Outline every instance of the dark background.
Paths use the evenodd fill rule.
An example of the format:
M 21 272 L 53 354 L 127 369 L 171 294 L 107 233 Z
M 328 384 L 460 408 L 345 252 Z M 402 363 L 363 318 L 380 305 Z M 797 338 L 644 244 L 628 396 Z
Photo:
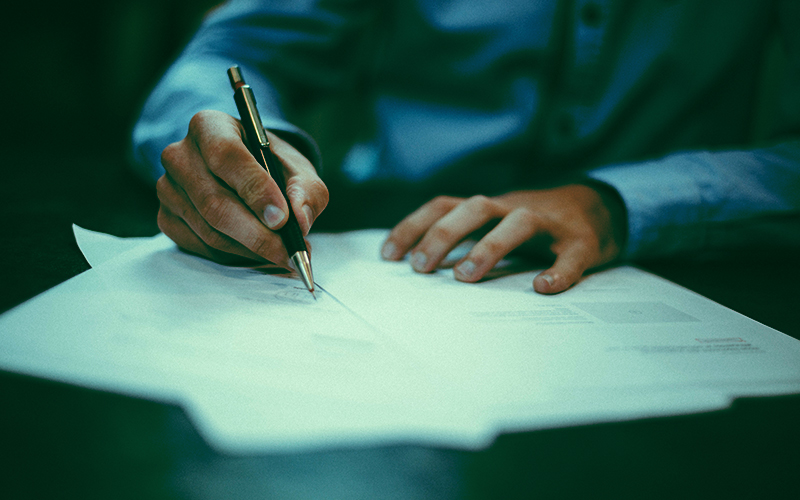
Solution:
M 199 439 L 181 409 L 0 371 L 0 498 L 531 498 L 535 496 L 570 498 L 785 498 L 800 497 L 800 397 L 739 399 L 730 409 L 712 413 L 505 435 L 486 451 L 474 452 L 406 446 L 250 457 L 226 457 L 213 452 Z M 156 201 L 152 187 L 134 177 L 127 168 L 129 133 L 141 102 L 213 3 L 209 1 L 157 0 L 92 2 L 27 2 L 4 8 L 0 21 L 3 54 L 0 87 L 0 313 L 89 268 L 74 242 L 71 223 L 122 236 L 155 235 Z M 769 253 L 746 259 L 699 263 L 662 261 L 642 263 L 644 267 L 794 337 L 800 337 L 797 285 L 800 272 L 795 256 Z
M 207 0 L 142 0 L 63 2 L 48 0 L 41 2 L 20 2 L 0 16 L 0 34 L 3 38 L 0 137 L 0 236 L 0 250 L 5 258 L 0 275 L 0 312 L 89 267 L 79 257 L 67 222 L 122 236 L 139 236 L 156 234 L 155 214 L 157 207 L 153 189 L 128 171 L 130 131 L 145 96 L 194 31 L 206 11 L 216 2 Z M 21 265 L 27 269 L 25 275 L 17 272 Z

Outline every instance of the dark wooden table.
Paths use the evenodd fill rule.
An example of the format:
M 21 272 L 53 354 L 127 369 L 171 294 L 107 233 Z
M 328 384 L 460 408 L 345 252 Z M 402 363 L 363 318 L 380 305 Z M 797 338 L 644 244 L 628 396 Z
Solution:
M 800 396 L 740 399 L 729 409 L 701 414 L 502 435 L 490 448 L 477 452 L 405 445 L 320 452 L 233 457 L 216 453 L 202 441 L 180 408 L 0 371 L 0 498 L 400 498 L 800 498 Z M 42 159 L 6 158 L 1 168 L 6 178 L 0 188 L 0 312 L 10 308 L 89 268 L 72 237 L 71 223 L 123 236 L 144 236 L 156 233 L 154 192 L 131 175 L 118 160 L 87 156 L 53 163 Z M 768 252 L 745 259 L 699 263 L 662 261 L 641 263 L 643 267 L 787 334 L 800 338 L 800 268 L 793 256 Z

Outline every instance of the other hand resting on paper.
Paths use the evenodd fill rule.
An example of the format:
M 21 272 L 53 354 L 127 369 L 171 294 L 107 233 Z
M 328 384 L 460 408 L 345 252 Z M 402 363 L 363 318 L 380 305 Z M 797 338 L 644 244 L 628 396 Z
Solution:
M 559 293 L 576 283 L 586 270 L 608 263 L 619 255 L 626 232 L 625 210 L 621 200 L 611 193 L 582 184 L 573 184 L 552 189 L 513 192 L 497 197 L 476 196 L 469 198 L 437 197 L 404 219 L 392 230 L 383 247 L 382 254 L 386 260 L 399 260 L 410 250 L 412 267 L 419 272 L 432 272 L 452 249 L 468 236 L 499 220 L 455 266 L 454 275 L 459 281 L 474 282 L 479 280 L 512 250 L 523 246 L 534 252 L 555 255 L 555 263 L 533 280 L 534 289 L 540 293 Z
M 222 263 L 231 263 L 247 259 L 261 261 L 265 260 L 287 267 L 290 260 L 281 239 L 273 230 L 281 228 L 288 218 L 288 206 L 277 185 L 257 162 L 243 143 L 244 131 L 239 121 L 227 114 L 215 111 L 201 111 L 191 118 L 187 137 L 166 147 L 161 158 L 166 173 L 156 182 L 160 206 L 158 217 L 158 227 L 180 247 L 188 251 Z M 267 132 L 273 152 L 283 165 L 287 184 L 287 191 L 303 234 L 307 235 L 313 223 L 328 203 L 328 190 L 309 161 L 288 143 Z

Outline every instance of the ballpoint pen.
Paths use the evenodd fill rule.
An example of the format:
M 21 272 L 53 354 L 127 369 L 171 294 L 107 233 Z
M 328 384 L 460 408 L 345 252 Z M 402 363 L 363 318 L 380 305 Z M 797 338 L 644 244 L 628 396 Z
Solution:
M 281 166 L 274 157 L 264 128 L 256 106 L 256 100 L 251 88 L 245 82 L 239 67 L 235 65 L 226 70 L 234 93 L 234 98 L 246 136 L 246 145 L 259 164 L 263 167 L 279 187 L 288 205 L 288 220 L 278 232 L 295 267 L 306 287 L 316 300 L 313 276 L 310 263 L 309 254 L 301 231 L 286 191 L 286 183 Z

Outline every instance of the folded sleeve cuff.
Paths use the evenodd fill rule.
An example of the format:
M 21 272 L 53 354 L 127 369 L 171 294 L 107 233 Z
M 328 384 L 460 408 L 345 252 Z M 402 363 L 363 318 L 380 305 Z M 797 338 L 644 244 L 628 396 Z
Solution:
M 702 219 L 699 212 L 702 200 L 701 189 L 695 178 L 684 174 L 691 169 L 692 158 L 676 156 L 663 160 L 645 163 L 610 166 L 588 172 L 587 177 L 606 184 L 617 190 L 626 207 L 628 233 L 621 257 L 627 260 L 680 254 L 701 247 L 703 243 L 703 230 L 698 222 Z
M 152 182 L 165 173 L 160 160 L 163 149 L 171 143 L 181 140 L 186 134 L 191 117 L 201 110 L 210 109 L 221 111 L 237 118 L 238 114 L 225 71 L 234 63 L 226 59 L 206 57 L 182 62 L 170 69 L 149 98 L 133 131 L 133 161 L 138 173 Z M 272 86 L 257 71 L 242 67 L 245 77 L 256 95 L 259 109 L 264 127 L 288 142 L 307 158 L 319 172 L 322 166 L 321 157 L 317 144 L 307 133 L 282 118 Z

